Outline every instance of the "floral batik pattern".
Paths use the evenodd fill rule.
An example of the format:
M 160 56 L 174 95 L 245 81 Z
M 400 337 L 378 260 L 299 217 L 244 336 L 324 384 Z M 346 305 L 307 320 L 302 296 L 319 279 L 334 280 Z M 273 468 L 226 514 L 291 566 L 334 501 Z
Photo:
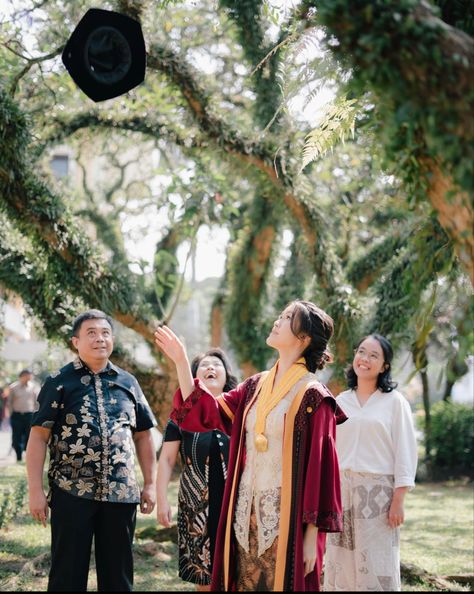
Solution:
M 258 552 L 259 545 L 257 519 L 254 506 L 252 506 L 249 525 L 249 541 L 247 550 L 237 543 L 236 586 L 236 591 L 273 591 L 275 576 L 277 548 L 278 546 L 278 537 L 275 538 L 269 548 L 267 548 L 263 554 L 259 555 Z
M 133 433 L 151 428 L 156 422 L 136 379 L 128 373 L 110 363 L 99 373 L 92 373 L 80 359 L 75 360 L 47 378 L 38 397 L 39 407 L 33 417 L 32 424 L 51 429 L 49 479 L 50 483 L 73 495 L 98 501 L 136 503 L 140 502 L 140 489 L 134 472 L 134 452 Z

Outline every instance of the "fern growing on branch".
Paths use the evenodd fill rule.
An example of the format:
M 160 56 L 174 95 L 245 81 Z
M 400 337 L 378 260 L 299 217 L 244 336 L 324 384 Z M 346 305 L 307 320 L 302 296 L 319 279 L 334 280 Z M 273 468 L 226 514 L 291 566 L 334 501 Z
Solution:
M 302 156 L 302 163 L 300 173 L 311 162 L 326 154 L 328 150 L 332 151 L 335 145 L 339 142 L 343 143 L 349 134 L 354 138 L 355 121 L 357 110 L 355 104 L 357 100 L 343 98 L 336 101 L 327 108 L 323 119 L 320 125 L 314 129 L 306 136 Z

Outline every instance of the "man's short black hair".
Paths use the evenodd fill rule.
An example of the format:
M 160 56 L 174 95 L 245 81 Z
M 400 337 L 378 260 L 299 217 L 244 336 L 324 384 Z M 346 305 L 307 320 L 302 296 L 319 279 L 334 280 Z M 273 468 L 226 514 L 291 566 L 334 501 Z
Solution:
M 31 375 L 33 374 L 32 370 L 28 369 L 24 369 L 20 371 L 19 376 L 20 377 L 24 376 L 25 375 Z
M 81 326 L 84 321 L 95 319 L 104 319 L 108 322 L 113 332 L 113 322 L 111 317 L 104 312 L 100 310 L 96 309 L 90 309 L 80 314 L 74 319 L 72 327 L 72 336 L 78 336 Z

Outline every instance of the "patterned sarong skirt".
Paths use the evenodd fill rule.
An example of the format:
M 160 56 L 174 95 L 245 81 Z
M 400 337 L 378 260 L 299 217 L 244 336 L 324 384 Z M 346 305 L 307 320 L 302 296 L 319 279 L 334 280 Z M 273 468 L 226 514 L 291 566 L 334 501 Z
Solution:
M 327 535 L 326 551 L 324 563 L 324 591 L 401 591 L 400 568 L 400 528 L 392 529 L 388 524 L 388 514 L 394 491 L 394 479 L 392 475 L 361 473 L 344 470 L 341 474 L 341 489 L 342 493 L 344 532 Z

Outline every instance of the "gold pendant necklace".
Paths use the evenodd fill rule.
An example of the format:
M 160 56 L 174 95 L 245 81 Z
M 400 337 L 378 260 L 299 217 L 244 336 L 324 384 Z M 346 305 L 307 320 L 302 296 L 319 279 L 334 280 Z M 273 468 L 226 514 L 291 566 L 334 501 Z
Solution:
M 267 451 L 268 447 L 268 441 L 266 437 L 261 433 L 260 433 L 255 436 L 255 446 L 258 452 L 263 452 Z

